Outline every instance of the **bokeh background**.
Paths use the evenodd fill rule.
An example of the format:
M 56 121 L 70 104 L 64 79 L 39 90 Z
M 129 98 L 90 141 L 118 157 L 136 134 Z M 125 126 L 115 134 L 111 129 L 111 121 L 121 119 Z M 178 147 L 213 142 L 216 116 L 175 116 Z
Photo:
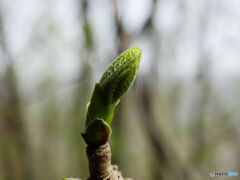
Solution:
M 0 180 L 59 180 L 63 177 L 80 177 L 86 179 L 88 175 L 88 165 L 85 153 L 85 145 L 80 134 L 84 129 L 87 102 L 89 101 L 95 84 L 108 65 L 121 51 L 138 44 L 143 50 L 143 55 L 138 76 L 132 88 L 122 99 L 116 110 L 112 126 L 113 130 L 111 141 L 113 163 L 118 164 L 124 176 L 139 180 L 204 180 L 209 178 L 209 171 L 239 171 L 240 165 L 240 95 L 240 0 L 50 0 L 0 0 Z

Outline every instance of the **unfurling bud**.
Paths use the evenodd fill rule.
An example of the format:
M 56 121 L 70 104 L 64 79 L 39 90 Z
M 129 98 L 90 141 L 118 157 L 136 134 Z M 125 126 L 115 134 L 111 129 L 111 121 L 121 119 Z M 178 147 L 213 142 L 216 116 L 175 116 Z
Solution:
M 142 50 L 137 46 L 125 51 L 113 61 L 104 73 L 101 78 L 99 83 L 96 83 L 90 103 L 88 109 L 86 123 L 86 130 L 83 136 L 87 144 L 96 145 L 100 145 L 104 142 L 108 141 L 111 131 L 110 125 L 112 121 L 114 109 L 123 94 L 130 88 L 134 81 L 139 67 L 140 60 L 142 56 Z
M 137 71 L 139 67 L 140 60 L 142 56 L 142 50 L 137 46 L 124 51 L 120 56 L 119 56 L 114 60 L 104 73 L 100 81 L 100 85 L 101 84 L 110 104 L 113 104 L 117 102 L 120 98 L 130 87 L 134 81 L 136 76 Z

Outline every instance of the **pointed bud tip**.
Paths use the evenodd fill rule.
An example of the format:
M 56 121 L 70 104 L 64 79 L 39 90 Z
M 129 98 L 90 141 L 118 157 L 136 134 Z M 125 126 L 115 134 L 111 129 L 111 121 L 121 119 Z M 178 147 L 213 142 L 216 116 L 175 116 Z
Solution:
M 135 46 L 131 48 L 122 53 L 123 54 L 125 54 L 131 56 L 136 56 L 139 62 L 142 56 L 142 50 L 139 46 Z
M 137 53 L 142 53 L 142 48 L 141 50 L 140 46 L 137 45 L 133 47 L 128 49 L 127 51 L 135 51 Z
M 131 62 L 133 66 L 134 64 L 137 66 L 135 66 L 138 71 L 140 61 L 142 57 L 142 50 L 139 46 L 135 46 L 131 48 L 122 53 L 122 55 L 126 55 L 126 57 L 133 57 L 128 60 L 133 62 Z
M 107 96 L 110 103 L 114 103 L 118 101 L 121 96 L 129 89 L 135 79 L 137 71 L 138 71 L 141 58 L 142 58 L 142 50 L 139 46 L 135 46 L 133 47 L 128 49 L 122 53 L 112 62 L 104 73 L 101 79 L 100 78 L 100 83 L 102 86 Z

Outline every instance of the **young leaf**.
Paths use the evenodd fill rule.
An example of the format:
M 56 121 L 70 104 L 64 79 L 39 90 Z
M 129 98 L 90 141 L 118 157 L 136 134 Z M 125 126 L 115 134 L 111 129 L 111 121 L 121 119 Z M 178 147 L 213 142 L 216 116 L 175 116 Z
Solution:
M 86 122 L 86 127 L 85 134 L 82 134 L 85 140 L 88 145 L 100 145 L 108 140 L 111 132 L 110 126 L 112 121 L 114 109 L 120 100 L 120 97 L 130 88 L 134 81 L 139 67 L 140 60 L 142 56 L 142 51 L 140 47 L 136 46 L 125 51 L 120 55 L 111 63 L 102 76 L 99 83 L 96 83 L 90 103 L 88 107 L 87 117 Z
M 115 107 L 119 101 L 121 96 L 128 90 L 134 81 L 136 76 L 142 54 L 142 50 L 137 46 L 125 51 L 113 61 L 104 73 L 100 80 L 100 83 L 97 83 L 94 90 L 88 109 L 86 124 L 86 127 L 89 122 L 98 118 L 102 119 L 110 125 L 113 117 L 113 112 Z
M 98 118 L 101 119 L 102 119 L 110 125 L 111 121 L 112 121 L 113 113 L 115 105 L 114 104 L 110 104 L 108 103 L 106 95 L 100 83 L 96 83 L 92 97 L 89 105 L 88 108 L 86 123 L 86 128 L 90 122 Z
M 140 60 L 142 56 L 142 51 L 140 47 L 136 46 L 125 51 L 112 62 L 112 63 L 107 69 L 104 73 L 100 81 L 101 86 L 102 85 L 103 89 L 106 94 L 108 102 L 112 104 L 116 103 L 120 98 L 130 87 L 134 81 L 136 76 L 137 71 L 139 67 Z

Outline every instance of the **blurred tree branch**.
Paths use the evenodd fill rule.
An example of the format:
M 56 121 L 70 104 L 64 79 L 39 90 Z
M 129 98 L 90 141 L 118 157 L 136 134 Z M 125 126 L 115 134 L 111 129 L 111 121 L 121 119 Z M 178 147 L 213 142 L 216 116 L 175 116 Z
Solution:
M 0 88 L 0 99 L 1 97 L 0 106 L 0 116 L 1 120 L 0 133 L 0 138 L 1 150 L 0 148 L 2 162 L 4 170 L 4 175 L 6 179 L 11 180 L 29 180 L 34 178 L 33 173 L 33 162 L 30 150 L 29 141 L 27 137 L 26 127 L 25 127 L 21 110 L 21 104 L 17 86 L 17 76 L 13 64 L 11 55 L 8 49 L 6 40 L 5 38 L 3 16 L 4 15 L 0 14 L 0 44 L 5 62 L 5 70 L 4 75 L 0 80 L 1 85 Z

